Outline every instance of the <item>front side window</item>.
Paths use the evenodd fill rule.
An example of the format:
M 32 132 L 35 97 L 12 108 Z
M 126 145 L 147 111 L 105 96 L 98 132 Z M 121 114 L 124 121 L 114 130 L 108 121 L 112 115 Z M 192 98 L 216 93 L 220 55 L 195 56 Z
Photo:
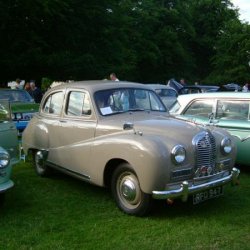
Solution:
M 58 92 L 51 94 L 47 99 L 44 105 L 43 110 L 44 113 L 52 114 L 56 115 L 60 115 L 62 110 L 63 103 L 63 99 L 64 95 L 63 92 Z
M 86 93 L 77 91 L 73 91 L 69 93 L 68 106 L 67 105 L 66 113 L 67 115 L 76 116 L 91 115 L 90 102 L 88 95 Z
M 240 101 L 234 100 L 219 100 L 217 104 L 216 114 L 216 118 L 218 119 L 237 120 L 248 120 L 249 118 L 249 101 L 245 100 L 238 100 Z
M 188 107 L 184 113 L 185 115 L 198 116 L 208 118 L 209 114 L 211 114 L 213 111 L 213 101 L 209 100 L 199 100 L 195 101 Z
M 117 89 L 105 90 L 96 92 L 94 96 L 96 105 L 101 115 L 108 115 L 117 113 L 121 113 L 129 111 L 142 111 L 146 110 L 157 111 L 167 111 L 157 95 L 153 91 L 149 90 L 142 89 L 126 88 L 123 89 Z

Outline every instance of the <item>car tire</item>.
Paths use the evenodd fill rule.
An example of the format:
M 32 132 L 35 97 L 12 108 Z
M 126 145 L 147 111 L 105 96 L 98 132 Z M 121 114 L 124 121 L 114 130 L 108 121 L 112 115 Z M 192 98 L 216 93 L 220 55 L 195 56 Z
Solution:
M 42 151 L 37 150 L 33 152 L 33 160 L 36 174 L 39 176 L 43 177 L 47 177 L 51 175 L 51 168 L 47 166 L 43 157 Z
M 114 172 L 112 176 L 111 187 L 114 198 L 118 207 L 124 212 L 131 215 L 142 216 L 146 215 L 150 210 L 152 202 L 152 198 L 151 195 L 145 193 L 141 190 L 139 181 L 137 176 L 135 172 L 130 165 L 125 163 L 118 166 Z

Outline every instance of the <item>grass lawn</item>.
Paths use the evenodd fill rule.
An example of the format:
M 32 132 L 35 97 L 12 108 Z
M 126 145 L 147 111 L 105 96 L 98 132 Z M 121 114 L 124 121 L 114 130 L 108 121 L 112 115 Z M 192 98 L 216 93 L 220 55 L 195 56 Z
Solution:
M 121 250 L 138 249 L 148 249 L 152 250 L 169 249 L 250 249 L 250 171 L 241 173 L 240 185 L 236 187 L 227 186 L 223 197 L 208 201 L 199 205 L 193 206 L 190 202 L 186 203 L 176 202 L 171 206 L 162 201 L 156 201 L 152 212 L 148 217 L 140 218 L 126 215 L 117 208 L 110 194 L 109 190 L 91 185 L 61 174 L 57 174 L 50 178 L 42 178 L 35 175 L 31 162 L 21 163 L 14 167 L 12 178 L 15 183 L 15 187 L 7 193 L 4 205 L 0 210 L 0 249 L 6 250 L 11 249 L 39 249 L 43 250 L 50 249 L 117 249 Z

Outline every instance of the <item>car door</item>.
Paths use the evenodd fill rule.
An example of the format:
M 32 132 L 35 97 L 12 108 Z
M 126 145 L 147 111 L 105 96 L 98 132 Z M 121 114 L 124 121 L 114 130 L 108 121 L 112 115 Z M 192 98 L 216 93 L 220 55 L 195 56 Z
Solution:
M 53 130 L 53 133 L 50 133 L 50 140 L 49 160 L 58 167 L 62 168 L 71 172 L 83 176 L 81 177 L 89 178 L 88 166 L 90 165 L 90 151 L 94 136 L 96 127 L 96 121 L 95 116 L 92 111 L 92 106 L 90 102 L 90 98 L 87 92 L 79 90 L 67 90 L 64 99 L 60 116 L 50 127 L 50 132 Z
M 237 145 L 237 163 L 249 165 L 250 159 L 249 149 L 250 147 L 250 127 L 249 112 L 249 108 L 250 100 L 231 100 L 223 99 L 217 101 L 216 114 L 217 126 L 224 128 L 231 133 L 234 137 L 236 141 Z

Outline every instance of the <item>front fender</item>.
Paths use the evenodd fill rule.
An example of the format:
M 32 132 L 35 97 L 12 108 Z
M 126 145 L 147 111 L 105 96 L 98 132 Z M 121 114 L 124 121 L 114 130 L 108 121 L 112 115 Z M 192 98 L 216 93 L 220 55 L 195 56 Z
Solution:
M 151 137 L 136 135 L 128 135 L 124 136 L 119 136 L 102 138 L 95 141 L 93 145 L 92 150 L 91 176 L 92 181 L 100 185 L 103 185 L 104 177 L 102 176 L 104 172 L 104 167 L 111 159 L 120 159 L 129 163 L 136 173 L 138 177 L 142 190 L 146 193 L 152 193 L 153 190 L 159 190 L 163 189 L 170 178 L 170 174 L 172 167 L 170 152 L 161 138 L 155 136 Z M 103 171 L 99 170 L 103 168 Z

